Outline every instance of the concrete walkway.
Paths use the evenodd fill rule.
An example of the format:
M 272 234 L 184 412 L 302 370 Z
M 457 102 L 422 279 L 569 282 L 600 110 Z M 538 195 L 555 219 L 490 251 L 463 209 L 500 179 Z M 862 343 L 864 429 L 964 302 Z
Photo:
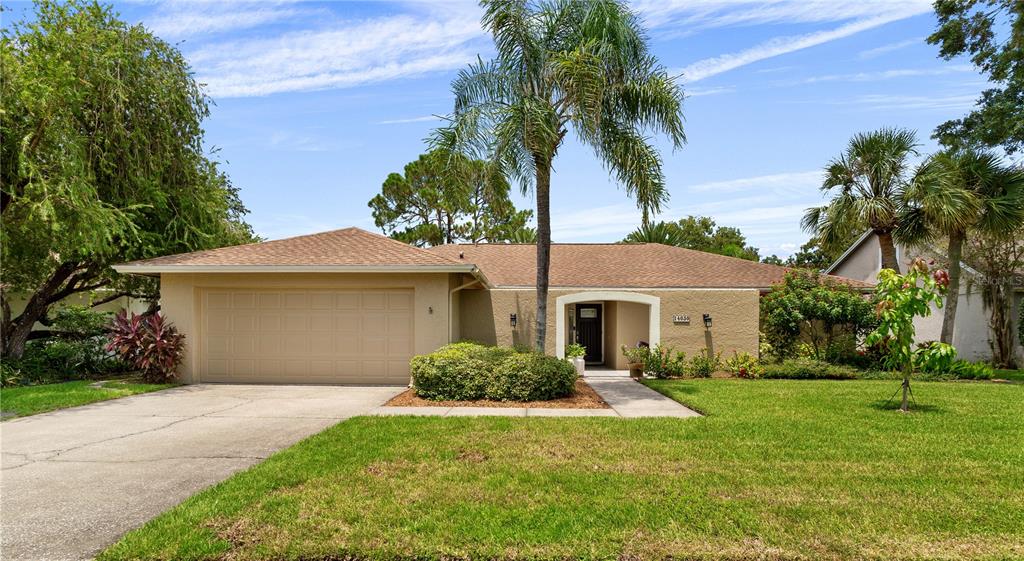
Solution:
M 673 417 L 677 418 L 700 417 L 700 414 L 661 394 L 629 378 L 627 373 L 608 370 L 586 375 L 584 379 L 609 405 L 611 409 L 573 409 L 502 407 L 437 407 L 383 406 L 373 409 L 369 414 L 378 415 L 464 416 L 545 417 L 617 417 L 630 418 L 653 417 Z
M 2 468 L 0 475 L 0 554 L 3 560 L 51 561 L 89 559 L 122 535 L 201 490 L 300 440 L 352 416 L 364 414 L 406 389 L 397 387 L 192 385 L 7 421 L 1 424 Z

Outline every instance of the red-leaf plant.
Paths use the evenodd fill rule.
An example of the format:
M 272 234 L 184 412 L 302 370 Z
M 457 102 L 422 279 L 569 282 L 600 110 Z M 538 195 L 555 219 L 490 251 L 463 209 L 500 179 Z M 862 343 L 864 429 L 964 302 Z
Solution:
M 129 317 L 127 310 L 122 310 L 115 315 L 111 327 L 107 349 L 118 354 L 139 369 L 146 380 L 152 382 L 164 382 L 174 377 L 176 370 L 182 359 L 184 348 L 184 336 L 160 314 L 138 315 L 133 312 Z

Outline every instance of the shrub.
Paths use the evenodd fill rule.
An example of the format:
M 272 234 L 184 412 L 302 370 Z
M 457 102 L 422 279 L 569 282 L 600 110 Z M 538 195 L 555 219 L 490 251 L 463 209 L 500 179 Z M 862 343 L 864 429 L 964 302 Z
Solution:
M 417 395 L 426 399 L 441 400 L 472 400 L 484 398 L 489 376 L 490 365 L 480 358 L 481 353 L 480 345 L 465 343 L 449 344 L 432 353 L 413 357 L 410 364 L 413 386 Z
M 677 351 L 672 347 L 658 344 L 651 348 L 646 348 L 647 351 L 643 361 L 645 373 L 660 379 L 664 379 L 684 376 L 686 373 L 686 354 L 681 351 Z
M 857 379 L 860 375 L 859 371 L 849 366 L 830 364 L 826 362 L 805 358 L 786 360 L 780 363 L 771 363 L 763 365 L 762 377 L 770 379 Z
M 110 340 L 106 349 L 115 352 L 123 359 L 141 371 L 143 377 L 147 382 L 156 383 L 166 382 L 176 376 L 176 369 L 182 360 L 184 348 L 184 336 L 160 314 L 156 314 L 141 316 L 134 313 L 129 317 L 126 310 L 122 310 L 115 317 L 111 327 Z
M 989 364 L 980 362 L 974 363 L 964 360 L 956 360 L 951 364 L 948 372 L 951 377 L 955 379 L 982 380 L 988 380 L 993 378 L 994 374 L 994 370 Z
M 54 314 L 52 325 L 54 330 L 67 335 L 83 338 L 104 335 L 107 331 L 111 319 L 109 313 L 96 311 L 86 306 L 78 305 L 69 305 L 59 308 Z
M 707 349 L 702 349 L 697 355 L 692 358 L 687 368 L 687 374 L 695 378 L 708 378 L 713 373 L 721 368 L 721 354 L 720 352 L 713 356 L 710 355 Z
M 913 353 L 913 364 L 915 369 L 925 373 L 942 373 L 950 370 L 956 360 L 957 352 L 955 348 L 951 345 L 935 341 L 917 344 L 917 348 Z
M 513 349 L 462 342 L 447 345 L 430 354 L 417 356 L 412 359 L 411 366 L 413 385 L 417 395 L 426 399 L 466 401 L 481 399 L 516 401 L 545 400 L 572 394 L 577 374 L 571 362 L 529 351 L 519 352 Z
M 762 372 L 762 368 L 758 361 L 758 359 L 749 353 L 745 352 L 739 353 L 733 350 L 733 356 L 725 361 L 725 368 L 735 376 L 743 378 L 759 378 Z
M 572 364 L 566 361 L 538 353 L 517 353 L 506 357 L 494 367 L 486 393 L 486 398 L 502 401 L 528 401 L 547 400 L 566 396 L 572 393 L 577 378 L 577 374 Z

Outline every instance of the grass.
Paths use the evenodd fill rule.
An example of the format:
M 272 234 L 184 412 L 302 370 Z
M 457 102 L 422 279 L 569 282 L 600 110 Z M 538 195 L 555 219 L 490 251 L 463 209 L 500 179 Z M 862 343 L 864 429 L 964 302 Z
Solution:
M 4 388 L 0 392 L 0 408 L 6 416 L 17 417 L 25 416 L 143 393 L 172 387 L 174 384 L 151 384 L 122 381 L 106 381 L 99 387 L 91 387 L 95 382 L 86 380 L 60 383 Z
M 996 369 L 994 373 L 994 377 L 999 379 L 1014 380 L 1012 381 L 1024 382 L 1024 370 L 1018 369 Z
M 1010 559 L 1024 556 L 1024 386 L 986 383 L 916 383 L 917 411 L 902 415 L 884 401 L 898 386 L 890 381 L 779 381 L 693 380 L 650 382 L 652 387 L 708 414 L 700 419 L 494 418 L 364 417 L 343 422 L 192 498 L 131 533 L 98 557 L 103 561 L 127 559 L 443 559 L 447 558 L 540 559 Z

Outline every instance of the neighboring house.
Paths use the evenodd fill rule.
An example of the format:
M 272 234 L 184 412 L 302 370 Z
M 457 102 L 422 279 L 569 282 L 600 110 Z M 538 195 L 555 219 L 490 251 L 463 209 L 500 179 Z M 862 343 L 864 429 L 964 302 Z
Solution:
M 72 305 L 89 306 L 95 311 L 113 314 L 124 309 L 140 314 L 146 311 L 150 304 L 146 300 L 124 296 L 92 307 L 92 302 L 101 300 L 110 295 L 110 290 L 101 288 L 90 293 L 75 293 L 54 305 L 50 309 L 50 316 L 58 307 Z M 12 317 L 16 317 L 21 314 L 28 302 L 28 296 L 14 296 L 10 302 Z M 38 322 L 33 326 L 33 330 L 48 330 L 49 328 Z
M 152 259 L 115 266 L 119 272 L 161 277 L 161 309 L 186 337 L 186 350 L 180 374 L 185 382 L 406 384 L 409 380 L 409 359 L 415 354 L 428 353 L 451 341 L 470 340 L 503 345 L 531 345 L 535 328 L 535 245 L 450 245 L 422 249 L 352 227 L 319 234 Z M 589 363 L 620 369 L 626 367 L 619 347 L 663 342 L 691 355 L 705 348 L 728 355 L 735 351 L 758 353 L 759 295 L 783 277 L 786 268 L 658 244 L 556 244 L 552 245 L 546 353 L 563 357 L 566 342 L 577 340 L 587 347 Z M 713 326 L 705 328 L 703 314 L 709 314 Z
M 987 361 L 992 359 L 990 340 L 991 331 L 989 327 L 990 312 L 984 307 L 980 288 L 972 285 L 971 279 L 979 277 L 977 272 L 963 264 L 953 342 L 961 358 L 974 361 Z M 874 283 L 881 268 L 881 254 L 877 236 L 869 230 L 856 241 L 824 273 Z M 932 315 L 922 318 L 915 318 L 916 335 L 915 340 L 919 342 L 938 340 L 940 336 L 943 314 L 941 309 L 933 307 Z M 914 258 L 921 257 L 941 263 L 947 260 L 942 252 L 930 247 L 908 247 L 897 245 L 896 252 L 902 271 L 906 272 Z M 1019 290 L 1015 299 L 1013 310 L 1019 309 L 1021 294 Z M 1020 357 L 1024 356 L 1024 350 L 1018 345 L 1016 355 Z

